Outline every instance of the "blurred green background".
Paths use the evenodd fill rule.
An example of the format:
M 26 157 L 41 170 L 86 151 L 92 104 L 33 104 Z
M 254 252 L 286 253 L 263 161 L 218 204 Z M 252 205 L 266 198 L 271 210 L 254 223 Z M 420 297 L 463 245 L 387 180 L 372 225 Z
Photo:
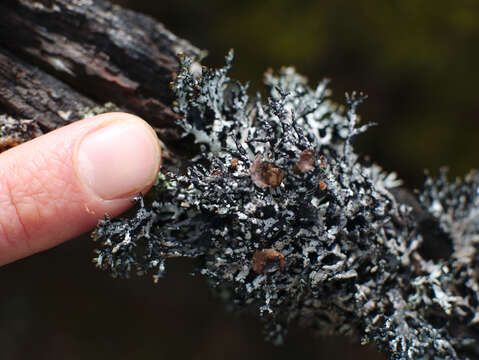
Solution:
M 276 69 L 283 65 L 293 65 L 314 84 L 324 77 L 330 78 L 334 101 L 344 103 L 344 91 L 363 90 L 370 98 L 359 110 L 363 120 L 379 124 L 357 139 L 357 149 L 389 170 L 395 170 L 410 188 L 421 187 L 424 167 L 436 171 L 440 166 L 449 165 L 452 176 L 462 176 L 477 164 L 476 138 L 479 134 L 477 85 L 479 81 L 479 1 L 345 1 L 297 1 L 289 0 L 261 1 L 117 0 L 118 4 L 152 15 L 176 34 L 209 51 L 205 64 L 220 66 L 228 49 L 235 48 L 236 56 L 232 77 L 251 82 L 254 90 L 261 90 L 263 72 L 270 67 Z M 383 359 L 373 348 L 350 345 L 342 338 L 314 339 L 309 332 L 293 328 L 283 347 L 275 347 L 263 341 L 260 324 L 255 316 L 230 314 L 211 293 L 204 279 L 194 278 L 188 274 L 194 269 L 194 261 L 169 261 L 167 276 L 154 286 L 150 279 L 114 280 L 95 270 L 90 261 L 94 244 L 84 237 L 46 252 L 0 268 L 0 359 L 252 359 L 288 359 L 294 357 L 304 359 Z

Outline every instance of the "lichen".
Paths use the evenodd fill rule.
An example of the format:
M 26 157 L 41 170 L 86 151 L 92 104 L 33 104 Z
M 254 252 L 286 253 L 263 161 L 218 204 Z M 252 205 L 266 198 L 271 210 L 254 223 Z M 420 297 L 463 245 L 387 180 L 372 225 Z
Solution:
M 88 118 L 97 115 L 109 112 L 121 111 L 121 110 L 118 106 L 111 102 L 108 102 L 98 106 L 92 107 L 86 107 L 81 110 L 78 114 L 80 118 Z
M 0 114 L 0 153 L 38 136 L 42 133 L 40 129 L 35 121 L 30 119 L 15 119 L 11 117 L 6 114 Z
M 442 178 L 428 181 L 420 199 L 449 235 L 456 231 L 454 256 L 447 260 L 427 260 L 419 252 L 423 239 L 411 207 L 397 201 L 391 191 L 400 184 L 394 173 L 385 173 L 379 166 L 360 160 L 353 147 L 353 140 L 372 124 L 360 125 L 356 110 L 366 96 L 354 93 L 346 97 L 346 111 L 329 101 L 326 80 L 313 89 L 291 68 L 282 68 L 278 74 L 266 73 L 265 81 L 270 93 L 264 104 L 259 95 L 250 99 L 246 86 L 227 77 L 233 57 L 231 52 L 226 58 L 226 67 L 217 70 L 198 67 L 191 58 L 181 57 L 181 66 L 171 85 L 176 96 L 175 109 L 181 116 L 178 123 L 185 137 L 199 144 L 200 152 L 185 164 L 185 170 L 162 170 L 157 183 L 147 197 L 137 196 L 137 210 L 129 216 L 113 220 L 107 217 L 101 221 L 91 237 L 101 245 L 94 260 L 97 266 L 119 277 L 152 273 L 156 282 L 164 273 L 166 259 L 173 257 L 191 257 L 200 259 L 198 272 L 209 279 L 212 286 L 222 290 L 227 302 L 240 308 L 253 307 L 265 322 L 267 337 L 278 344 L 282 341 L 289 324 L 298 323 L 320 334 L 341 334 L 376 344 L 394 359 L 465 359 L 478 354 L 474 335 L 478 302 L 475 264 L 477 257 L 478 202 L 477 178 L 451 186 Z

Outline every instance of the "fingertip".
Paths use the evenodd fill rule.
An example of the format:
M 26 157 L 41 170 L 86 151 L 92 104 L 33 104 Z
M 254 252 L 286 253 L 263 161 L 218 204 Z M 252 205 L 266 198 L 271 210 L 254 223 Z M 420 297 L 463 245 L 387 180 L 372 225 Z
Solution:
M 114 217 L 132 206 L 129 199 L 141 192 L 145 194 L 156 181 L 161 162 L 161 150 L 155 132 L 142 118 L 126 113 L 107 113 L 73 123 L 9 150 L 0 155 L 0 231 L 0 265 L 56 245 L 91 229 L 106 213 Z
M 155 132 L 145 121 L 138 117 L 123 113 L 112 113 L 104 117 L 100 126 L 93 129 L 78 141 L 74 155 L 74 162 L 79 181 L 92 193 L 104 200 L 111 200 L 133 196 L 150 188 L 155 181 L 161 164 L 161 149 Z

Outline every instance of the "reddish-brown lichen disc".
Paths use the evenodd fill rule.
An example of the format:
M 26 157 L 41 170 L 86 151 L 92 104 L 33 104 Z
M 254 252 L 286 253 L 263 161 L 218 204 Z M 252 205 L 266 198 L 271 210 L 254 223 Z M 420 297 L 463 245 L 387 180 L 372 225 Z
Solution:
M 327 165 L 327 162 L 325 157 L 321 155 L 319 160 L 320 162 L 320 166 L 322 169 L 326 169 Z
M 266 186 L 276 187 L 280 185 L 283 179 L 284 175 L 283 171 L 278 167 L 272 163 L 266 161 L 262 161 L 262 154 L 257 154 L 250 169 L 250 172 L 252 180 L 257 186 L 262 187 L 268 187 Z
M 315 154 L 313 150 L 309 149 L 307 149 L 302 152 L 298 161 L 295 166 L 303 173 L 307 172 L 313 169 L 314 168 L 315 158 Z
M 238 164 L 238 159 L 234 158 L 230 160 L 230 163 L 231 167 L 235 168 Z
M 222 174 L 222 170 L 219 168 L 215 169 L 214 169 L 211 174 L 212 177 L 220 177 Z
M 319 188 L 322 192 L 323 191 L 327 188 L 327 183 L 323 181 L 320 181 L 319 184 Z
M 252 269 L 256 274 L 262 274 L 266 267 L 271 264 L 275 262 L 279 263 L 279 268 L 283 270 L 285 262 L 284 257 L 280 252 L 273 249 L 266 249 L 261 251 L 256 251 L 253 256 L 253 260 Z

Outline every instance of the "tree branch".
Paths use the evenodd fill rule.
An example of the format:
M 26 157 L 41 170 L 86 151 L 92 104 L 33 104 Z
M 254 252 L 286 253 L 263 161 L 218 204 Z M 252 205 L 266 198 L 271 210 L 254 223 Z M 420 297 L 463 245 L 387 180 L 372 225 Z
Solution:
M 249 99 L 245 87 L 227 77 L 233 54 L 228 55 L 226 67 L 218 70 L 200 69 L 186 56 L 178 64 L 177 53 L 198 57 L 200 51 L 150 18 L 115 6 L 101 0 L 8 0 L 0 3 L 0 111 L 0 151 L 85 116 L 85 110 L 111 101 L 119 108 L 136 113 L 154 126 L 164 140 L 171 140 L 168 129 L 174 128 L 200 145 L 200 154 L 188 164 L 186 173 L 163 171 L 158 184 L 145 200 L 140 195 L 137 213 L 123 219 L 102 221 L 92 237 L 100 242 L 96 264 L 120 276 L 153 271 L 156 280 L 162 275 L 166 258 L 181 256 L 202 258 L 200 272 L 228 294 L 232 303 L 248 306 L 254 304 L 267 325 L 269 338 L 281 341 L 286 325 L 294 321 L 323 334 L 338 333 L 376 343 L 394 359 L 445 358 L 478 359 L 479 355 L 477 322 L 479 324 L 478 241 L 479 177 L 475 172 L 463 181 L 449 185 L 444 174 L 438 179 L 429 178 L 419 198 L 397 188 L 398 181 L 375 165 L 360 163 L 350 141 L 368 126 L 357 127 L 356 107 L 363 99 L 353 94 L 348 99 L 349 111 L 345 115 L 326 99 L 325 81 L 313 90 L 292 69 L 283 69 L 279 75 L 266 74 L 271 96 L 265 105 L 258 99 Z M 180 70 L 173 83 L 174 97 L 169 88 L 173 72 Z
M 181 52 L 196 57 L 200 52 L 186 41 L 177 37 L 151 18 L 110 4 L 104 1 L 66 0 L 50 1 L 9 0 L 0 2 L 0 104 L 4 112 L 16 118 L 34 119 L 44 132 L 81 118 L 83 108 L 113 102 L 121 109 L 138 114 L 156 128 L 172 127 L 176 116 L 170 109 L 172 95 L 168 86 L 173 72 L 178 68 L 177 54 Z

